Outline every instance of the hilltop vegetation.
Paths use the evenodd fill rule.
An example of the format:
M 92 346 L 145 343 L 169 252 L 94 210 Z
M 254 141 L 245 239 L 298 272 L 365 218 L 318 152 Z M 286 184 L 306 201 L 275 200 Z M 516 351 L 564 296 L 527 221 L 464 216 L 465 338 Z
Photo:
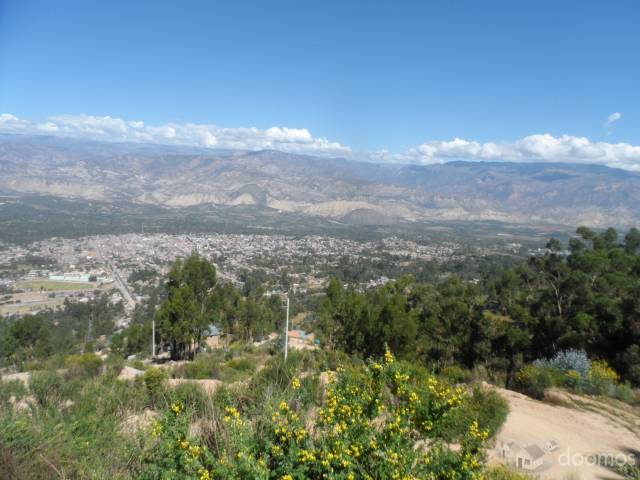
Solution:
M 408 277 L 374 290 L 363 292 L 345 289 L 339 281 L 331 281 L 321 313 L 319 327 L 327 344 L 364 357 L 381 354 L 387 344 L 401 358 L 417 361 L 441 370 L 451 367 L 478 368 L 493 374 L 508 386 L 512 384 L 516 373 L 525 363 L 553 357 L 559 351 L 574 349 L 585 351 L 591 357 L 608 363 L 626 380 L 636 385 L 640 384 L 640 232 L 633 228 L 621 242 L 614 228 L 598 234 L 582 227 L 568 245 L 568 252 L 556 239 L 549 242 L 549 252 L 500 273 L 488 276 L 478 283 L 464 282 L 453 276 L 440 283 L 425 284 Z

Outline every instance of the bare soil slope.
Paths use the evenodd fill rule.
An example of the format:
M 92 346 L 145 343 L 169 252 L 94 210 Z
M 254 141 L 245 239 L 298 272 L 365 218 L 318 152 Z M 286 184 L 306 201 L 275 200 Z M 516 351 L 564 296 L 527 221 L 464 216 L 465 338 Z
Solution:
M 640 452 L 640 416 L 637 409 L 613 400 L 579 396 L 556 390 L 550 391 L 545 402 L 538 401 L 512 391 L 498 388 L 497 390 L 509 403 L 510 413 L 498 437 L 495 448 L 490 451 L 490 461 L 505 463 L 505 459 L 501 458 L 500 449 L 502 442 L 513 442 L 522 447 L 533 443 L 544 449 L 545 443 L 552 440 L 557 442 L 558 449 L 544 454 L 542 467 L 533 472 L 539 479 L 605 479 L 622 478 L 608 468 L 596 465 L 587 457 L 597 454 L 606 454 L 612 457 L 627 458 Z

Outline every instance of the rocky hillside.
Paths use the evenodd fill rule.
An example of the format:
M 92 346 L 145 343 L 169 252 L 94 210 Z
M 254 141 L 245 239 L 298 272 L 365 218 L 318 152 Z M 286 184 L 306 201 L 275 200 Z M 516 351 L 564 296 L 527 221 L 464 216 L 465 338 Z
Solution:
M 459 162 L 425 166 L 394 164 L 378 164 L 289 154 L 275 151 L 224 151 L 131 144 L 115 144 L 43 137 L 0 135 L 0 193 L 13 195 L 36 194 L 102 201 L 118 201 L 179 207 L 207 204 L 222 205 L 259 205 L 277 210 L 326 217 L 353 224 L 391 224 L 400 220 L 496 220 L 508 222 L 603 226 L 613 224 L 624 226 L 640 223 L 640 175 L 607 167 L 570 164 Z

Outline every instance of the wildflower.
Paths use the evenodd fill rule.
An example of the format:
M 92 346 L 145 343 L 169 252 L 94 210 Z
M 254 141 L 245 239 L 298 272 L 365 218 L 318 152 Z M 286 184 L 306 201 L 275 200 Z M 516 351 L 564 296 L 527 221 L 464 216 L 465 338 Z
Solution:
M 180 402 L 177 402 L 171 405 L 171 409 L 177 417 L 184 409 L 184 405 Z
M 301 387 L 301 383 L 299 379 L 296 377 L 294 377 L 292 381 L 292 388 L 295 390 L 299 389 Z
M 384 357 L 385 357 L 385 361 L 388 365 L 393 363 L 394 361 L 394 357 L 391 351 L 387 349 L 385 352 Z
M 163 427 L 161 423 L 160 422 L 156 422 L 153 427 L 152 432 L 152 436 L 155 438 L 159 437 L 161 434 L 163 430 Z

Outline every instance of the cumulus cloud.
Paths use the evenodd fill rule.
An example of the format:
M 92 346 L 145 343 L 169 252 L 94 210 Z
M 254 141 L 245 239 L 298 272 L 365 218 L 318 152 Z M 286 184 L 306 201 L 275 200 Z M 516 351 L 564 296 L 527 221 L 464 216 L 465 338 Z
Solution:
M 274 126 L 265 130 L 252 127 L 248 128 L 225 128 L 214 125 L 187 123 L 169 123 L 162 125 L 148 125 L 142 121 L 131 121 L 109 116 L 73 115 L 58 115 L 50 117 L 46 122 L 37 122 L 21 119 L 9 113 L 2 113 L 0 117 L 0 132 L 32 134 L 43 134 L 109 141 L 151 143 L 212 148 L 257 150 L 272 149 L 295 153 L 340 156 L 351 155 L 350 148 L 324 138 L 315 137 L 306 129 L 291 128 Z
M 514 142 L 504 143 L 489 142 L 483 143 L 456 138 L 450 141 L 435 141 L 424 143 L 413 148 L 404 156 L 418 163 L 440 163 L 451 160 L 479 160 L 502 161 L 557 162 L 600 164 L 630 170 L 640 171 L 640 147 L 625 143 L 592 142 L 589 138 L 564 135 L 557 137 L 547 133 L 527 136 Z
M 273 127 L 266 129 L 250 128 L 227 128 L 214 125 L 187 123 L 169 123 L 162 125 L 149 125 L 142 121 L 128 121 L 110 116 L 70 115 L 51 116 L 46 122 L 33 122 L 4 112 L 0 117 L 0 132 L 51 135 L 110 141 L 150 143 L 216 148 L 250 150 L 272 149 L 281 151 L 334 157 L 338 156 L 369 161 L 425 164 L 440 163 L 455 160 L 478 161 L 553 162 L 599 164 L 640 172 L 640 147 L 626 143 L 612 143 L 592 141 L 585 137 L 567 135 L 555 136 L 548 133 L 530 135 L 511 142 L 480 142 L 461 138 L 427 141 L 403 152 L 377 151 L 355 151 L 348 147 L 324 138 L 314 137 L 309 130 L 302 128 Z M 609 117 L 612 122 L 619 120 L 622 116 L 617 112 Z

